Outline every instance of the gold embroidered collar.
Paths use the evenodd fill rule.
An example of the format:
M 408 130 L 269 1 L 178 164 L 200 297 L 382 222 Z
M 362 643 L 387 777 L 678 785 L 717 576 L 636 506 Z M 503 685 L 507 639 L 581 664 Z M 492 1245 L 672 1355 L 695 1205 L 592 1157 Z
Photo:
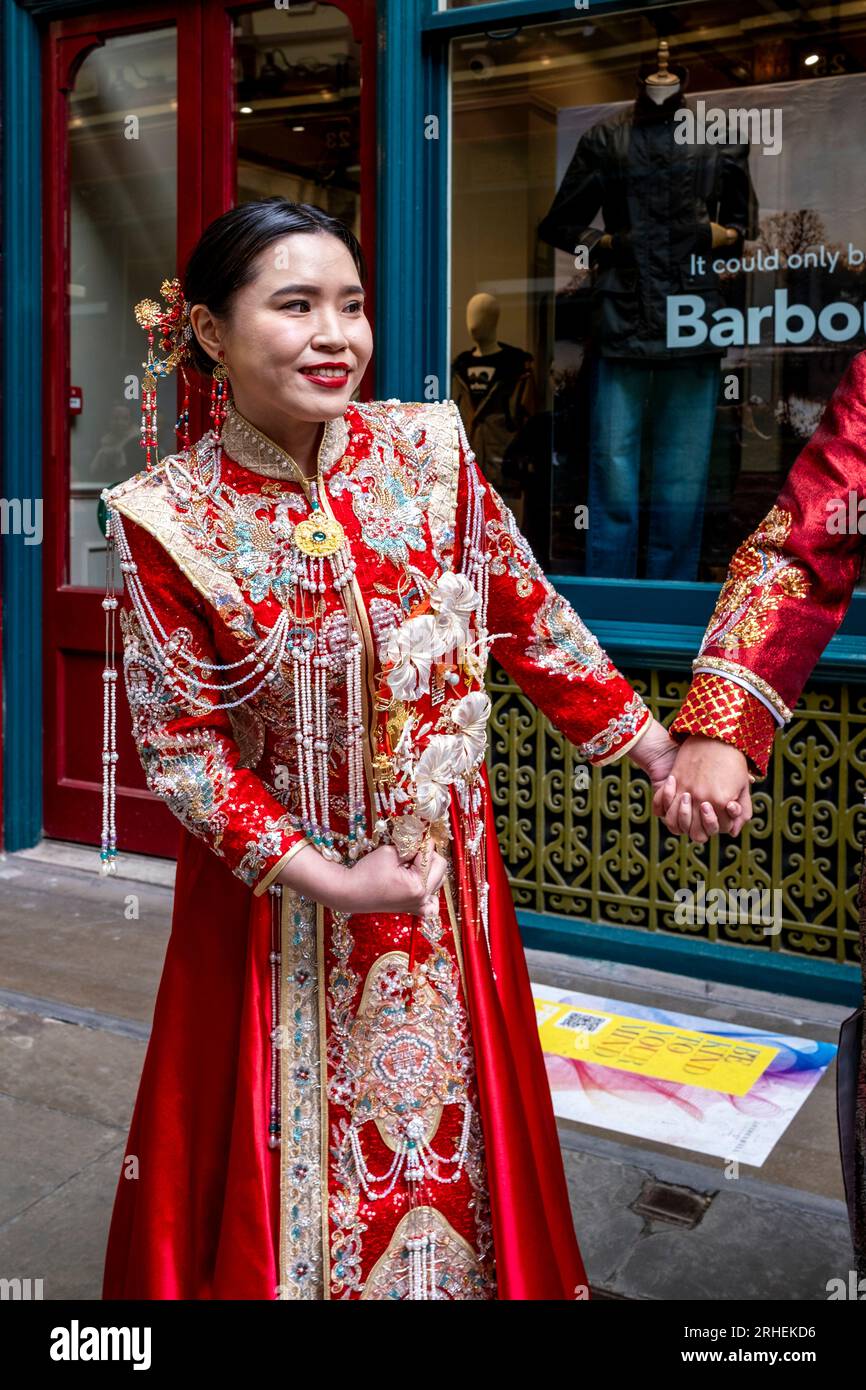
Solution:
M 311 481 L 292 457 L 273 440 L 256 427 L 238 411 L 233 401 L 229 399 L 220 438 L 225 451 L 231 459 L 243 467 L 267 477 L 294 480 L 308 488 Z M 349 427 L 344 415 L 324 422 L 324 430 L 318 453 L 317 476 L 327 475 L 345 454 L 349 443 Z

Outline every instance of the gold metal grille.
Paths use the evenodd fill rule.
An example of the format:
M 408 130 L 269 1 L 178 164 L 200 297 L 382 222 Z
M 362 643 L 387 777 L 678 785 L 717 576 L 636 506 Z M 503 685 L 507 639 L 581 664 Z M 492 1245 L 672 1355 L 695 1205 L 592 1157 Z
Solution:
M 650 783 L 627 757 L 604 768 L 588 768 L 571 745 L 530 702 L 495 661 L 490 661 L 487 684 L 492 704 L 488 764 L 498 835 L 516 906 L 542 913 L 726 943 L 737 942 L 794 955 L 855 965 L 858 960 L 857 888 L 866 820 L 866 691 L 840 682 L 807 687 L 790 723 L 778 732 L 767 778 L 753 787 L 753 818 L 738 839 L 718 835 L 703 845 L 673 835 L 652 813 Z M 766 935 L 758 922 L 683 924 L 675 920 L 676 889 L 696 886 L 702 878 L 708 894 L 711 888 L 779 891 L 781 931 Z M 689 684 L 685 674 L 628 670 L 628 678 L 664 724 L 671 723 Z

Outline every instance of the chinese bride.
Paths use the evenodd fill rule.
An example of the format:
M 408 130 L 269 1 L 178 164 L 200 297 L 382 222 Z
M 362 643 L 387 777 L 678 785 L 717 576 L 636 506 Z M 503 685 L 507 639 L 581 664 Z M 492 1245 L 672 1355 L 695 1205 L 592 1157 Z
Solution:
M 182 822 L 170 938 L 109 1234 L 104 1299 L 586 1299 L 589 1285 L 575 1234 L 525 959 L 495 829 L 485 758 L 490 651 L 589 764 L 602 765 L 627 754 L 661 787 L 677 747 L 543 572 L 499 495 L 484 481 L 454 404 L 353 400 L 372 353 L 363 253 L 350 229 L 318 208 L 274 197 L 233 208 L 206 228 L 180 281 L 163 281 L 164 305 L 145 299 L 135 309 L 150 338 L 142 398 L 146 468 L 103 494 L 109 518 L 102 869 L 116 867 L 116 618 L 120 619 L 125 687 L 146 782 Z M 191 444 L 181 412 L 179 452 L 156 461 L 156 378 L 185 365 L 212 375 L 211 430 Z M 116 594 L 115 559 L 125 582 Z

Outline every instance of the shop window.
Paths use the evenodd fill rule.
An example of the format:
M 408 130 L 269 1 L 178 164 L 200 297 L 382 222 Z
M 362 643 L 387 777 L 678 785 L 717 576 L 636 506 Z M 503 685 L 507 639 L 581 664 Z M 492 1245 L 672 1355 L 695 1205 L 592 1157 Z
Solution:
M 99 587 L 104 583 L 105 561 L 98 494 L 143 469 L 138 386 L 146 344 L 129 306 L 153 295 L 169 267 L 177 265 L 177 30 L 169 26 L 144 33 L 110 36 L 89 54 L 78 69 L 68 106 L 70 278 L 71 482 L 69 583 Z M 237 204 L 276 194 L 294 201 L 313 203 L 345 221 L 361 237 L 360 49 L 345 13 L 326 3 L 288 11 L 268 5 L 244 10 L 233 18 L 233 112 Z M 179 448 L 169 385 L 159 389 L 159 458 Z M 211 149 L 207 175 L 213 179 L 221 151 Z M 117 399 L 118 362 L 126 399 Z
M 863 297 L 866 224 L 861 146 L 866 122 L 866 14 L 861 6 L 784 6 L 772 0 L 711 0 L 619 15 L 588 15 L 544 24 L 516 21 L 510 26 L 451 39 L 452 127 L 450 384 L 482 468 L 507 501 L 543 565 L 561 575 L 719 582 L 735 547 L 765 516 L 851 358 L 866 346 Z
M 237 203 L 278 195 L 297 202 L 311 203 L 346 222 L 360 239 L 360 49 L 345 13 L 329 4 L 288 11 L 269 5 L 243 12 L 234 22 L 234 59 L 237 144 Z
M 175 262 L 177 213 L 177 39 L 174 25 L 147 32 L 112 36 L 88 54 L 78 69 L 68 105 L 69 198 L 70 436 L 70 584 L 97 586 L 105 583 L 104 537 L 99 524 L 98 501 L 101 490 L 131 476 L 143 467 L 138 390 L 143 355 L 142 334 L 129 307 L 150 295 Z M 160 453 L 168 453 L 177 445 L 170 408 L 159 412 Z

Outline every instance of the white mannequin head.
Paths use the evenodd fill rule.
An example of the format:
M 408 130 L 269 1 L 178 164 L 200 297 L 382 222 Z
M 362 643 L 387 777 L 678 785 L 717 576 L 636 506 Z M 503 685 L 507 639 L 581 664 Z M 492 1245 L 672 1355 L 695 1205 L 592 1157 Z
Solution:
M 660 105 L 671 96 L 679 91 L 680 87 L 679 81 L 673 83 L 659 84 L 645 83 L 645 89 L 649 97 L 655 104 Z

